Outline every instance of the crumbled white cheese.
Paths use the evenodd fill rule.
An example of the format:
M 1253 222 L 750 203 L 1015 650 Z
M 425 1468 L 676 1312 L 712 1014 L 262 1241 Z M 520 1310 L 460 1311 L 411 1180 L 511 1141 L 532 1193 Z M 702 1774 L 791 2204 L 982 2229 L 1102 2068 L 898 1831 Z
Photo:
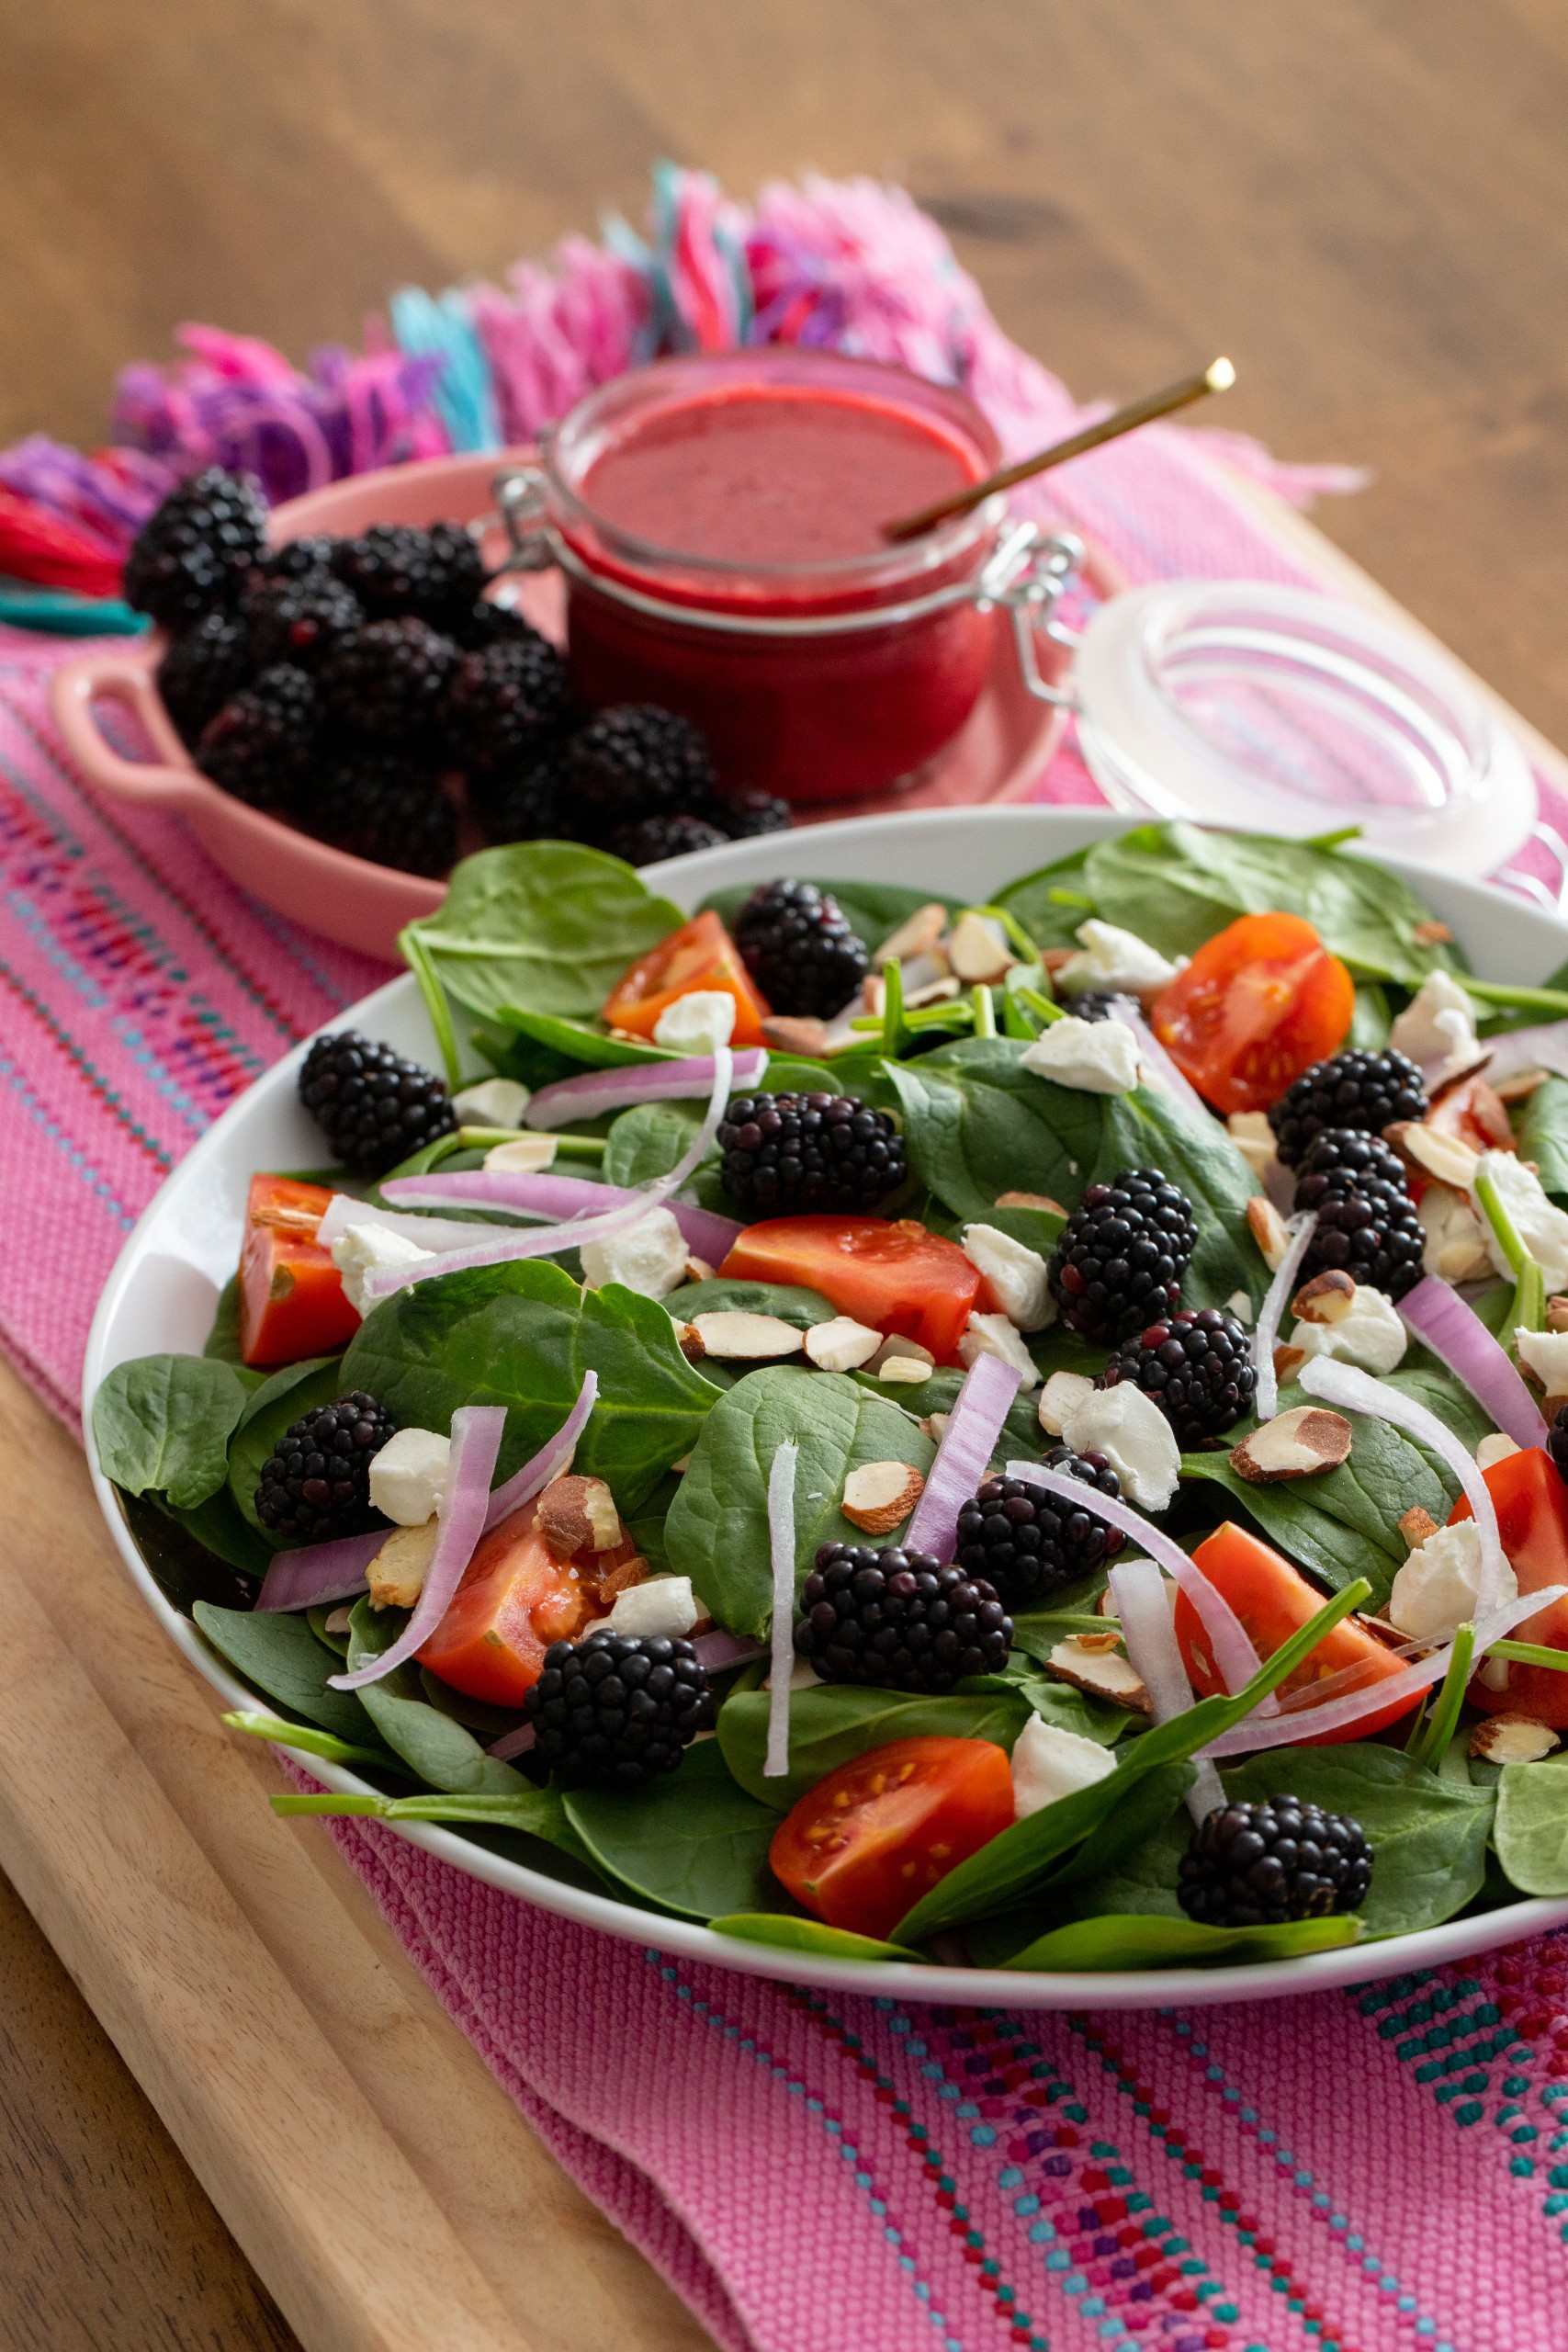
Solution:
M 450 1438 L 420 1427 L 400 1429 L 372 1458 L 369 1469 L 369 1498 L 373 1506 L 398 1525 L 412 1527 L 423 1526 L 442 1509 L 449 1469 Z
M 1108 1776 L 1116 1767 L 1113 1752 L 1101 1744 L 1032 1715 L 1018 1737 L 1012 1752 L 1011 1764 L 1016 1819 L 1021 1819 Z
M 1046 1282 L 1046 1261 L 1037 1252 L 990 1224 L 977 1223 L 965 1227 L 961 1243 L 964 1254 L 985 1279 L 998 1306 L 1019 1329 L 1028 1332 L 1041 1330 L 1055 1321 L 1058 1308 Z
M 1027 1392 L 1039 1385 L 1041 1374 L 1011 1320 L 1004 1314 L 984 1314 L 970 1312 L 966 1330 L 959 1338 L 956 1353 L 967 1368 L 983 1355 L 994 1356 L 1020 1373 L 1021 1388 Z M 883 1366 L 882 1377 L 887 1378 L 888 1366 Z
M 1094 1393 L 1094 1382 L 1088 1376 L 1065 1371 L 1059 1371 L 1052 1374 L 1045 1383 L 1038 1408 L 1038 1419 L 1043 1429 L 1049 1434 L 1061 1436 L 1066 1419 L 1074 1409 Z
M 494 1077 L 462 1090 L 452 1098 L 452 1108 L 460 1125 L 514 1129 L 521 1125 L 532 1091 L 519 1082 L 504 1077 Z
M 693 990 L 677 997 L 660 1013 L 652 1034 L 655 1044 L 689 1054 L 712 1053 L 717 1046 L 729 1044 L 738 1012 L 735 997 L 724 990 Z
M 1109 1095 L 1130 1092 L 1138 1083 L 1137 1043 L 1132 1031 L 1120 1022 L 1109 1020 L 1094 1023 L 1070 1014 L 1050 1024 L 1020 1057 L 1021 1068 L 1073 1090 Z
M 808 1329 L 804 1335 L 805 1351 L 810 1362 L 821 1370 L 845 1373 L 863 1367 L 883 1344 L 884 1334 L 848 1317 L 836 1317 Z
M 599 1630 L 607 1629 L 627 1636 L 680 1638 L 685 1636 L 707 1611 L 694 1595 L 689 1577 L 660 1575 L 626 1588 L 615 1596 L 608 1619 L 599 1621 Z
M 1568 1332 L 1536 1332 L 1519 1328 L 1514 1333 L 1516 1353 L 1520 1365 L 1534 1375 L 1548 1398 L 1568 1397 Z
M 1461 985 L 1448 973 L 1438 969 L 1427 975 L 1410 1004 L 1392 1023 L 1390 1045 L 1421 1065 L 1429 1083 L 1439 1082 L 1447 1070 L 1458 1069 L 1473 1060 L 1478 1050 L 1473 1004 Z
M 1357 1283 L 1349 1312 L 1336 1322 L 1325 1323 L 1296 1321 L 1288 1343 L 1308 1354 L 1337 1358 L 1378 1375 L 1395 1370 L 1405 1351 L 1409 1336 L 1397 1311 L 1386 1295 L 1364 1283 Z
M 1066 1416 L 1062 1431 L 1065 1442 L 1077 1453 L 1094 1451 L 1104 1454 L 1118 1476 L 1126 1498 L 1140 1510 L 1160 1511 L 1168 1507 L 1179 1482 L 1180 1453 L 1171 1426 L 1145 1392 L 1128 1382 L 1103 1390 L 1094 1389 Z
M 1393 1578 L 1387 1611 L 1390 1622 L 1410 1638 L 1436 1641 L 1472 1616 L 1480 1584 L 1481 1549 L 1480 1533 L 1472 1518 L 1439 1529 L 1413 1550 Z M 1506 1606 L 1517 1597 L 1517 1577 L 1505 1558 L 1497 1592 L 1498 1606 Z
M 1540 1264 L 1549 1294 L 1568 1288 L 1568 1215 L 1552 1204 L 1534 1173 L 1513 1152 L 1489 1151 L 1481 1156 L 1477 1170 L 1490 1175 L 1500 1201 L 1526 1251 Z M 1506 1256 L 1487 1225 L 1487 1245 L 1492 1266 L 1500 1276 L 1512 1274 Z M 1477 1214 L 1484 1223 L 1484 1214 L 1474 1188 L 1470 1197 Z
M 1055 987 L 1069 992 L 1092 989 L 1143 997 L 1157 992 L 1175 978 L 1179 967 L 1134 933 L 1096 919 L 1088 920 L 1077 930 L 1080 948 L 1054 975 Z
M 685 1282 L 688 1247 L 674 1215 L 666 1207 L 657 1206 L 645 1213 L 634 1224 L 603 1239 L 583 1242 L 581 1252 L 585 1285 L 595 1290 L 615 1282 L 649 1297 L 661 1298 Z
M 1436 1180 L 1427 1184 L 1416 1209 L 1426 1238 L 1423 1251 L 1424 1272 L 1456 1283 L 1483 1278 L 1490 1267 L 1490 1233 L 1466 1193 Z
M 428 1261 L 438 1253 L 422 1248 L 390 1227 L 367 1219 L 349 1226 L 331 1242 L 333 1261 L 340 1273 L 345 1296 L 361 1316 L 368 1314 L 375 1302 L 367 1297 L 364 1279 L 373 1271 L 410 1267 Z
M 486 1152 L 483 1164 L 486 1170 L 524 1173 L 543 1172 L 554 1164 L 558 1138 L 553 1134 L 541 1132 L 519 1136 L 491 1148 Z

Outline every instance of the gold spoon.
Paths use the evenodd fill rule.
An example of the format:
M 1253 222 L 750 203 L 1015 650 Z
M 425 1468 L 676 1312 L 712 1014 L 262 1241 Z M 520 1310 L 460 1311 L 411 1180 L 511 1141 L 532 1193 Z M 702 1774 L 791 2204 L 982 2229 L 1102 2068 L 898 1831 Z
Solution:
M 958 493 L 883 527 L 885 537 L 896 543 L 922 534 L 935 524 L 973 509 L 996 493 L 1207 396 L 1231 388 L 1236 375 L 1231 360 L 1222 356 L 1200 372 L 1125 406 L 1064 440 L 998 471 Z

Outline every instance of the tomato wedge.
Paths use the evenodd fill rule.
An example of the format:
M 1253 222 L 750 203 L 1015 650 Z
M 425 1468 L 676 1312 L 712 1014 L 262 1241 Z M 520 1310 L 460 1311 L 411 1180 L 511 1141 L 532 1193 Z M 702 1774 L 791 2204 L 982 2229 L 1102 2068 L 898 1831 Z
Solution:
M 737 1013 L 731 1042 L 737 1046 L 759 1046 L 764 1042 L 761 1023 L 771 1010 L 752 982 L 719 917 L 710 910 L 694 917 L 636 962 L 617 983 L 603 1010 L 606 1024 L 650 1039 L 660 1016 L 679 997 L 700 990 L 728 993 L 736 1001 Z
M 1292 914 L 1269 913 L 1242 917 L 1212 938 L 1154 1001 L 1150 1021 L 1156 1035 L 1196 1089 L 1222 1113 L 1265 1110 L 1312 1064 L 1335 1053 L 1348 1032 L 1354 1007 L 1354 982 L 1345 965 L 1327 951 L 1312 924 Z
M 774 1874 L 797 1900 L 829 1925 L 884 1939 L 929 1889 L 1012 1822 L 1015 1804 L 1007 1751 L 989 1741 L 927 1736 L 895 1740 L 853 1758 L 829 1774 L 795 1805 L 771 1840 L 770 1860 Z
M 520 1705 L 543 1668 L 545 1651 L 557 1640 L 572 1639 L 602 1607 L 572 1566 L 556 1561 L 536 1524 L 536 1505 L 531 1505 L 507 1518 L 482 1538 L 439 1626 L 416 1655 L 435 1676 L 467 1695 L 499 1706 Z
M 1323 1596 L 1288 1562 L 1255 1536 L 1227 1521 L 1195 1548 L 1193 1558 L 1236 1613 L 1260 1657 L 1266 1660 L 1323 1606 Z M 1297 1670 L 1279 1687 L 1281 1699 L 1349 1668 L 1359 1668 L 1358 1681 L 1342 1687 L 1354 1690 L 1398 1675 L 1406 1664 L 1382 1645 L 1359 1618 L 1352 1614 L 1330 1631 Z M 1174 1627 L 1190 1679 L 1202 1696 L 1226 1689 L 1209 1656 L 1209 1640 L 1193 1603 L 1180 1591 L 1175 1604 Z M 1365 1738 L 1408 1714 L 1418 1702 L 1410 1696 L 1385 1710 L 1314 1736 L 1309 1735 L 1310 1711 L 1303 1711 L 1301 1746 L 1332 1745 Z
M 316 1229 L 333 1195 L 325 1188 L 277 1176 L 256 1174 L 251 1180 L 240 1269 L 239 1335 L 242 1361 L 254 1368 L 276 1367 L 312 1356 L 334 1353 L 345 1345 L 362 1319 L 348 1300 L 330 1252 L 316 1241 Z
M 1545 1451 L 1535 1447 L 1506 1457 L 1483 1473 L 1497 1513 L 1501 1542 L 1522 1594 L 1568 1582 L 1568 1490 Z M 1568 1729 L 1568 1671 L 1495 1660 L 1472 1679 L 1467 1695 L 1484 1713 L 1521 1713 L 1558 1729 Z M 1568 1600 L 1558 1600 L 1517 1625 L 1508 1638 L 1568 1650 Z M 1450 1524 L 1473 1516 L 1467 1498 L 1461 1497 L 1450 1514 Z
M 914 1220 L 820 1215 L 766 1221 L 743 1230 L 719 1270 L 723 1277 L 795 1284 L 817 1290 L 842 1313 L 888 1335 L 917 1339 L 941 1364 L 951 1360 L 983 1289 L 981 1276 L 956 1244 L 932 1234 Z

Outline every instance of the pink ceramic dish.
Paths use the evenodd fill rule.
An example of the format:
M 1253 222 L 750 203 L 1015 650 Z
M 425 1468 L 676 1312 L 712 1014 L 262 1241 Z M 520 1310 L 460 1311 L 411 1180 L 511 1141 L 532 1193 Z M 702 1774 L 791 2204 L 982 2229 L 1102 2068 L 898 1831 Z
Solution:
M 400 929 L 441 902 L 445 884 L 355 858 L 225 794 L 197 772 L 164 708 L 152 675 L 165 640 L 156 633 L 132 649 L 98 649 L 62 666 L 52 681 L 53 708 L 68 750 L 90 786 L 128 806 L 181 815 L 223 870 L 268 906 L 367 956 L 394 960 Z M 310 534 L 350 535 L 378 522 L 427 523 L 446 516 L 485 522 L 487 559 L 498 563 L 505 548 L 491 492 L 498 470 L 531 461 L 536 452 L 520 449 L 497 454 L 438 458 L 352 477 L 278 506 L 270 519 L 274 545 Z M 897 797 L 897 808 L 1017 801 L 1026 796 L 1056 745 L 1065 713 L 1031 696 L 1020 675 L 1009 629 L 996 627 L 987 683 L 967 723 L 919 784 Z M 559 641 L 563 609 L 558 574 L 520 575 L 516 600 L 528 618 Z M 94 707 L 118 703 L 140 723 L 154 751 L 151 760 L 128 760 L 106 739 Z M 1092 554 L 1084 570 L 1096 594 L 1110 594 L 1121 584 Z M 821 808 L 823 820 L 888 811 L 886 795 L 874 802 Z M 1049 640 L 1039 639 L 1039 659 L 1045 676 L 1058 679 L 1067 657 Z

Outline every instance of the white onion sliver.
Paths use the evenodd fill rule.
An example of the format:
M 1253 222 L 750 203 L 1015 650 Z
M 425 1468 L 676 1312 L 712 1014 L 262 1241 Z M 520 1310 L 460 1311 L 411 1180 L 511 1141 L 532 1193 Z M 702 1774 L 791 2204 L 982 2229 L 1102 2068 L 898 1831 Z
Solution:
M 1238 1691 L 1258 1672 L 1261 1660 L 1227 1600 L 1181 1548 L 1123 1499 L 1107 1498 L 1078 1481 L 1036 1463 L 1009 1462 L 1006 1476 L 1033 1484 L 1112 1524 L 1138 1544 L 1180 1585 L 1203 1623 L 1219 1672 L 1229 1692 Z
M 260 1612 L 286 1612 L 355 1597 L 365 1590 L 367 1567 L 391 1532 L 386 1528 L 274 1555 L 254 1607 Z
M 504 1735 L 486 1750 L 487 1755 L 499 1761 L 504 1762 L 533 1748 L 536 1740 L 536 1727 L 531 1721 L 514 1727 L 512 1731 Z
M 1333 1358 L 1314 1356 L 1302 1366 L 1299 1376 L 1303 1388 L 1326 1401 L 1397 1425 L 1435 1453 L 1453 1471 L 1471 1504 L 1481 1538 L 1482 1553 L 1476 1606 L 1478 1616 L 1483 1617 L 1495 1605 L 1500 1581 L 1503 1555 L 1495 1510 L 1480 1467 L 1461 1442 L 1431 1410 L 1368 1374 Z
M 531 1129 L 548 1129 L 600 1116 L 604 1113 L 649 1102 L 698 1098 L 708 1094 L 714 1073 L 712 1055 L 652 1061 L 606 1069 L 593 1069 L 542 1088 L 534 1094 L 524 1114 L 525 1124 Z M 744 1091 L 761 1084 L 770 1060 L 766 1048 L 748 1047 L 734 1055 L 732 1087 Z
M 1164 1577 L 1153 1559 L 1136 1558 L 1113 1565 L 1108 1579 L 1128 1658 L 1148 1691 L 1156 1724 L 1188 1710 L 1192 1702 L 1192 1693 L 1176 1637 Z M 1201 1762 L 1185 1803 L 1194 1820 L 1200 1822 L 1224 1799 L 1215 1766 Z
M 578 1397 L 561 1428 L 508 1482 L 490 1494 L 484 1525 L 487 1532 L 530 1501 L 567 1466 L 597 1399 L 598 1374 L 592 1369 L 585 1373 Z
M 467 1248 L 487 1238 L 495 1228 L 470 1219 L 459 1221 L 447 1218 L 400 1213 L 342 1194 L 334 1194 L 318 1227 L 317 1240 L 321 1247 L 330 1249 L 333 1241 L 353 1227 L 368 1225 L 382 1227 L 423 1247 L 437 1252 Z
M 1253 1341 L 1253 1356 L 1258 1376 L 1257 1412 L 1260 1423 L 1273 1419 L 1278 1409 L 1278 1391 L 1274 1365 L 1274 1349 L 1284 1311 L 1317 1224 L 1316 1213 L 1307 1213 L 1292 1227 L 1289 1247 L 1271 1281 L 1260 1311 Z
M 1141 1075 L 1157 1090 L 1212 1126 L 1216 1116 L 1181 1071 L 1143 1018 L 1135 1000 L 1118 995 L 1108 1007 L 1110 1016 L 1132 1031 L 1138 1043 Z
M 1485 1074 L 1494 1086 L 1500 1080 L 1530 1069 L 1542 1069 L 1568 1076 L 1568 1020 L 1512 1031 L 1481 1042 L 1490 1047 L 1492 1057 Z
M 504 1407 L 470 1407 L 459 1408 L 452 1417 L 450 1461 L 435 1548 L 428 1565 L 420 1598 L 400 1636 L 387 1651 L 356 1669 L 329 1679 L 330 1688 L 352 1690 L 380 1679 L 414 1655 L 437 1629 L 484 1531 L 491 1482 L 504 1428 Z
M 1513 1361 L 1471 1306 L 1450 1283 L 1427 1274 L 1397 1303 L 1398 1311 L 1414 1335 L 1435 1353 L 1489 1415 L 1495 1426 L 1526 1451 L 1546 1444 L 1547 1425 Z
M 904 1540 L 905 1548 L 934 1555 L 942 1566 L 952 1560 L 959 1512 L 984 1478 L 1021 1383 L 1021 1373 L 996 1357 L 982 1355 L 970 1366 L 955 1399 L 946 1428 Z
M 788 1773 L 790 1683 L 794 1662 L 794 1624 L 795 1589 L 795 1493 L 798 1444 L 787 1439 L 777 1446 L 770 1469 L 768 1498 L 773 1596 L 771 1639 L 771 1687 L 763 1778 L 782 1778 Z

